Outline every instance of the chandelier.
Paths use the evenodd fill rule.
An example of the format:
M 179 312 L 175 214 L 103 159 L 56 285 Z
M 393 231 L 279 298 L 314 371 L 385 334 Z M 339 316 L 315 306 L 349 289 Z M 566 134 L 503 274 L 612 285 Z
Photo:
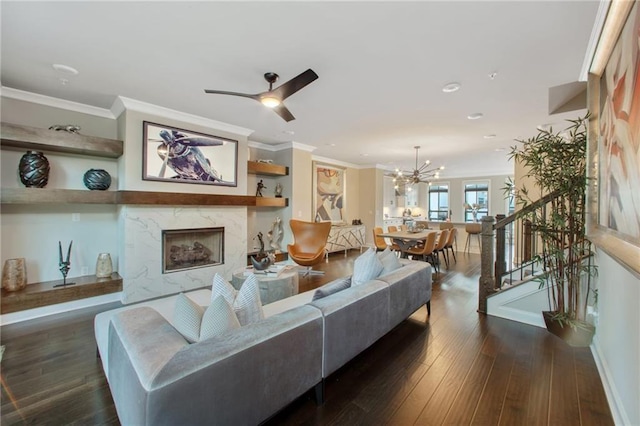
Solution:
M 393 173 L 387 174 L 387 176 L 393 177 L 394 187 L 396 190 L 402 185 L 408 187 L 408 190 L 411 190 L 411 185 L 419 183 L 430 183 L 431 180 L 439 178 L 439 172 L 444 169 L 444 165 L 436 168 L 430 167 L 431 162 L 428 160 L 419 165 L 418 160 L 418 152 L 421 146 L 414 146 L 416 153 L 415 167 L 413 171 L 405 171 L 397 169 Z

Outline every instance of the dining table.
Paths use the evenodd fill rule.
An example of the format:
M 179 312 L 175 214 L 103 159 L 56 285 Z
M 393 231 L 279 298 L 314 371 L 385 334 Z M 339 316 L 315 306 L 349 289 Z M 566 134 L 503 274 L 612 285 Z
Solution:
M 439 233 L 439 230 L 429 229 L 414 231 L 403 231 L 389 232 L 378 234 L 378 236 L 392 239 L 394 243 L 398 245 L 402 251 L 403 257 L 407 257 L 407 250 L 417 245 L 421 242 L 424 242 L 429 234 L 434 233 Z

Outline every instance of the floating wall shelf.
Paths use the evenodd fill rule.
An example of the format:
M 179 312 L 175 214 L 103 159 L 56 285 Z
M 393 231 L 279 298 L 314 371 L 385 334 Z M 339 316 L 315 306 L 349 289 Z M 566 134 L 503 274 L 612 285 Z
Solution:
M 0 128 L 0 143 L 2 147 L 9 147 L 20 148 L 28 150 L 45 151 L 78 154 L 109 158 L 118 158 L 123 155 L 123 141 L 89 136 L 63 131 L 58 131 L 31 127 L 6 123 L 1 123 Z
M 274 164 L 254 161 L 248 161 L 248 165 L 247 172 L 250 174 L 262 175 L 271 176 L 286 176 L 290 173 L 288 167 Z

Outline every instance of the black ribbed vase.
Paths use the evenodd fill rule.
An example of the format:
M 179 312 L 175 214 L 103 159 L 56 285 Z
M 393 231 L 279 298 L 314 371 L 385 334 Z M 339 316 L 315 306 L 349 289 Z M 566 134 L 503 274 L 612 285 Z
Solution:
M 21 158 L 19 164 L 19 174 L 21 182 L 27 187 L 43 188 L 47 185 L 50 169 L 50 165 L 47 158 L 43 154 L 42 152 L 34 151 L 27 151 Z
M 109 173 L 105 170 L 101 169 L 90 169 L 84 174 L 83 181 L 86 187 L 91 190 L 106 190 L 110 187 L 111 183 L 111 177 Z

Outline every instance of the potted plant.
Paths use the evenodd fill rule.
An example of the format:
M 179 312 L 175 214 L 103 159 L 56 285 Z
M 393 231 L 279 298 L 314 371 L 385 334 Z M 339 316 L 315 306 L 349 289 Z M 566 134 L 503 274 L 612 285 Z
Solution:
M 587 136 L 586 131 L 588 116 L 570 121 L 571 126 L 561 132 L 554 134 L 552 129 L 540 131 L 535 137 L 520 141 L 523 145 L 512 147 L 510 156 L 525 167 L 527 171 L 525 177 L 530 177 L 543 195 L 554 194 L 546 208 L 538 208 L 521 216 L 531 221 L 532 230 L 536 233 L 541 249 L 534 259 L 542 268 L 542 272 L 536 277 L 542 287 L 547 286 L 550 310 L 543 313 L 547 329 L 563 338 L 572 346 L 589 346 L 594 332 L 594 327 L 586 321 L 587 306 L 591 289 L 591 280 L 597 271 L 592 262 L 591 244 L 586 237 L 585 217 L 587 180 L 586 171 Z M 524 185 L 520 188 L 505 188 L 514 191 L 516 199 L 523 207 L 536 201 L 530 199 L 528 189 Z

